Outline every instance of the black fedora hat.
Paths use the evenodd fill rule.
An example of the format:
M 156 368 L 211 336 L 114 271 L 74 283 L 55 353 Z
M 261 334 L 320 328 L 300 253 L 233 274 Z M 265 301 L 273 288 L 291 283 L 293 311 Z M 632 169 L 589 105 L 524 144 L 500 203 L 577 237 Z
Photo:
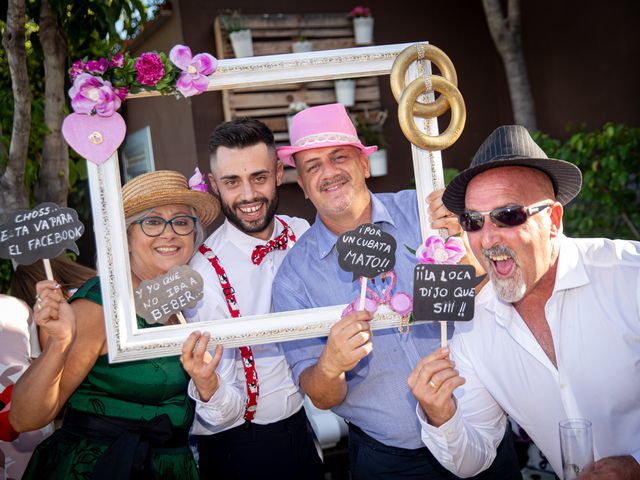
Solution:
M 447 186 L 443 195 L 443 202 L 450 211 L 459 214 L 465 211 L 465 195 L 468 184 L 474 176 L 489 169 L 507 166 L 523 166 L 537 169 L 545 173 L 552 181 L 557 201 L 564 205 L 573 199 L 580 191 L 582 180 L 582 174 L 577 166 L 567 161 L 549 158 L 541 148 L 534 142 L 526 128 L 519 125 L 499 126 L 482 144 L 475 155 L 469 167 L 458 174 Z

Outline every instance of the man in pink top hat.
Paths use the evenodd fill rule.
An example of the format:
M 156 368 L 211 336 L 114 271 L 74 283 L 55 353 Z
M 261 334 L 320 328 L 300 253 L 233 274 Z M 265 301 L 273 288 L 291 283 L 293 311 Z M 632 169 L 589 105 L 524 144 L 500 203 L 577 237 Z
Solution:
M 296 340 L 282 344 L 294 378 L 317 407 L 331 410 L 348 421 L 351 477 L 355 480 L 396 478 L 445 479 L 457 478 L 440 466 L 431 453 L 422 443 L 420 424 L 415 413 L 417 402 L 406 381 L 423 355 L 440 346 L 439 326 L 425 324 L 413 326 L 407 334 L 391 329 L 381 330 L 372 336 L 369 325 L 371 314 L 365 311 L 347 315 L 333 325 L 327 338 Z M 278 156 L 283 163 L 297 168 L 298 183 L 317 209 L 316 221 L 300 239 L 282 263 L 273 284 L 272 303 L 274 311 L 286 311 L 351 302 L 359 293 L 359 282 L 353 282 L 351 274 L 339 268 L 335 244 L 340 235 L 364 223 L 374 223 L 401 243 L 418 246 L 421 242 L 416 191 L 409 190 L 393 193 L 373 194 L 367 189 L 366 180 L 370 175 L 368 156 L 378 148 L 363 145 L 344 106 L 339 103 L 308 108 L 294 116 L 291 129 L 292 146 L 278 148 Z M 508 433 L 495 463 L 481 478 L 507 479 L 520 477 L 511 440 Z M 413 269 L 418 260 L 405 249 L 397 248 L 395 270 L 397 281 L 391 294 L 412 291 Z M 446 227 L 444 219 L 437 219 L 431 224 L 435 228 Z

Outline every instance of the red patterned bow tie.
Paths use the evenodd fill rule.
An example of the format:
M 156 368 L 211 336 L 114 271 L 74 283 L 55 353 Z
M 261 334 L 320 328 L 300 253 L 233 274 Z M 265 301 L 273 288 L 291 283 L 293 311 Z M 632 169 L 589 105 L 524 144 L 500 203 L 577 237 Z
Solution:
M 269 241 L 265 244 L 256 246 L 253 251 L 251 256 L 252 262 L 256 265 L 260 265 L 266 255 L 271 252 L 275 250 L 285 250 L 287 247 L 289 239 L 289 231 L 288 227 L 283 230 L 283 232 L 273 239 Z

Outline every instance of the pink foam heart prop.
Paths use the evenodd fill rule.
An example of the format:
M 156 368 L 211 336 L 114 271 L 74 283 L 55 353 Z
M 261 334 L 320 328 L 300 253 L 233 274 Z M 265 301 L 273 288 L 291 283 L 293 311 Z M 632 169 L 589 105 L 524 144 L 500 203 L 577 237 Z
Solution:
M 126 125 L 122 117 L 117 112 L 108 117 L 73 113 L 65 118 L 62 127 L 63 136 L 67 142 L 79 155 L 97 165 L 104 163 L 117 149 L 123 142 L 126 132 Z

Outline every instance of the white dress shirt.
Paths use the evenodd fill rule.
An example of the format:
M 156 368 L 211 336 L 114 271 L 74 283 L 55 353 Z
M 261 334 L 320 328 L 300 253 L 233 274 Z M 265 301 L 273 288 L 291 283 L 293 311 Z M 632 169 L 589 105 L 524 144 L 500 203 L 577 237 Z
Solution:
M 599 239 L 573 239 L 562 237 L 554 290 L 544 309 L 553 336 L 558 368 L 555 368 L 513 306 L 498 299 L 490 283 L 483 289 L 476 300 L 475 318 L 470 322 L 458 322 L 451 345 L 452 357 L 466 383 L 455 391 L 458 407 L 454 416 L 438 429 L 426 423 L 424 412 L 418 407 L 418 415 L 421 420 L 423 442 L 446 468 L 462 477 L 472 476 L 490 466 L 495 456 L 495 449 L 502 437 L 507 413 L 524 429 L 547 458 L 557 474 L 562 477 L 558 422 L 564 418 L 582 417 L 592 421 L 595 459 L 617 455 L 633 455 L 640 463 L 640 246 L 639 242 Z
M 287 250 L 274 250 L 266 255 L 260 265 L 254 265 L 251 260 L 251 254 L 254 248 L 267 242 L 246 234 L 227 221 L 204 242 L 218 257 L 234 290 L 241 316 L 248 316 L 269 313 L 271 309 L 271 298 L 272 282 L 286 254 L 293 245 L 288 245 Z M 196 413 L 192 433 L 202 435 L 220 432 L 242 424 L 247 396 L 245 376 L 239 348 L 227 348 L 224 353 L 217 370 L 220 380 L 220 387 L 208 402 L 201 401 L 193 381 L 189 382 L 188 393 L 196 402 Z M 303 404 L 303 396 L 292 380 L 291 372 L 279 343 L 251 346 L 260 385 L 256 412 L 253 421 L 258 424 L 270 424 L 287 418 L 300 410 Z M 184 311 L 187 321 L 194 322 L 230 317 L 225 297 L 214 269 L 210 262 L 198 251 L 190 262 L 190 266 L 202 275 L 204 282 L 204 297 L 194 309 Z M 293 231 L 297 240 L 309 227 L 307 220 L 279 215 Z M 270 239 L 274 238 L 282 232 L 284 226 L 274 218 L 274 231 Z

